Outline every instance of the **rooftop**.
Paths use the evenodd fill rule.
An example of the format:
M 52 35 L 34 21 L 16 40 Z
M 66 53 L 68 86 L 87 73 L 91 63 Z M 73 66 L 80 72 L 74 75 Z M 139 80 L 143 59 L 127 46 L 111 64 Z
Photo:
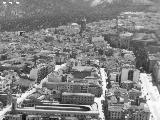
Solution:
M 91 71 L 95 68 L 94 67 L 88 66 L 77 66 L 72 68 L 73 70 L 82 71 Z
M 93 96 L 94 98 L 94 95 L 90 93 L 71 93 L 65 92 L 63 93 L 62 94 L 62 95 L 71 96 Z
M 123 111 L 123 106 L 109 106 L 108 109 L 110 111 Z

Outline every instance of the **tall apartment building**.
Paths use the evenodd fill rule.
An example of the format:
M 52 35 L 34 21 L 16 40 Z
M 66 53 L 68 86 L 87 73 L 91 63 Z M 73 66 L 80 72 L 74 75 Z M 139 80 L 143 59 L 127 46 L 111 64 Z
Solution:
M 121 82 L 129 80 L 131 81 L 138 82 L 140 74 L 140 71 L 133 66 L 129 65 L 126 65 L 122 67 L 121 74 Z

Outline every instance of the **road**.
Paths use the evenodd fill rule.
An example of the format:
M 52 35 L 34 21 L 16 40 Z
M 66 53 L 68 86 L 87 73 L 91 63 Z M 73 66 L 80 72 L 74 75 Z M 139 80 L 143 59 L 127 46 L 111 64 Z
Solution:
M 33 93 L 36 92 L 37 87 L 38 88 L 42 88 L 42 84 L 47 80 L 48 76 L 47 77 L 43 79 L 39 85 L 37 85 L 35 84 L 33 88 L 29 90 L 24 93 L 18 98 L 17 99 L 17 104 L 21 104 L 19 103 L 23 102 L 23 99 L 24 101 L 27 97 L 28 96 Z M 0 111 L 0 120 L 2 120 L 3 119 L 5 114 L 9 111 L 11 110 L 11 105 L 6 106 L 3 110 L 2 108 L 2 111 Z M 55 71 L 57 71 L 61 69 L 67 65 L 65 64 L 61 64 L 63 65 L 56 65 L 55 67 Z
M 102 101 L 105 100 L 105 91 L 107 90 L 106 85 L 107 74 L 106 73 L 104 70 L 104 68 L 100 68 L 100 70 L 102 81 L 102 83 L 103 87 L 102 85 L 103 92 L 101 96 L 102 97 L 97 98 L 96 96 L 95 101 L 98 105 L 99 113 L 99 118 L 101 118 L 101 120 L 105 120 L 105 117 L 103 109 L 103 105 Z
M 142 84 L 141 88 L 142 86 L 142 95 L 145 96 L 146 96 L 148 106 L 149 106 L 150 111 L 153 116 L 154 117 L 149 118 L 152 120 L 160 120 L 160 96 L 158 90 L 156 86 L 153 86 L 152 82 L 151 84 L 151 75 L 143 73 L 141 73 L 140 76 L 140 81 L 142 82 L 141 86 Z

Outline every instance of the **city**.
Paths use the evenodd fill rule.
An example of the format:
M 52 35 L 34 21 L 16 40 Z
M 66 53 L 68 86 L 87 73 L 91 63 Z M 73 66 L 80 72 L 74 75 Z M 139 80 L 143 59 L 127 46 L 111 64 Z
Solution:
M 0 120 L 160 120 L 160 92 L 160 49 L 159 45 L 160 41 L 160 37 L 159 33 L 160 27 L 160 13 L 156 12 L 129 12 L 121 12 L 115 19 L 107 20 L 101 20 L 93 22 L 87 22 L 87 18 L 84 16 L 77 22 L 68 23 L 67 25 L 60 25 L 57 27 L 53 27 L 31 31 L 27 31 L 23 30 L 19 31 L 5 31 L 0 33 L 0 116 Z M 8 4 L 5 0 L 2 4 Z M 16 1 L 17 5 L 21 3 Z

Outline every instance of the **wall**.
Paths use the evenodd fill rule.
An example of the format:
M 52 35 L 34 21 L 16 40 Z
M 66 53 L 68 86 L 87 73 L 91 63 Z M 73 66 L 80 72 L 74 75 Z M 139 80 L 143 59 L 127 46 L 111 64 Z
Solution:
M 128 80 L 128 74 L 129 70 L 130 69 L 122 68 L 121 77 L 121 82 Z
M 30 78 L 34 80 L 36 80 L 38 77 L 38 69 L 32 69 L 30 72 Z

